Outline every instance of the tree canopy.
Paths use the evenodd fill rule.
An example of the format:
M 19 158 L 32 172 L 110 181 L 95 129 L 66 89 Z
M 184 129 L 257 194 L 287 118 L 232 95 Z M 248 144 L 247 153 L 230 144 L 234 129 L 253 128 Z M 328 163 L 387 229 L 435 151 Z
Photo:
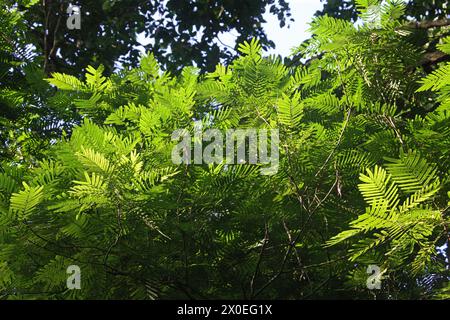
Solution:
M 260 1 L 244 0 L 211 1 L 173 0 L 162 1 L 146 0 L 109 0 L 91 1 L 43 0 L 41 4 L 31 0 L 2 0 L 2 6 L 15 7 L 22 13 L 26 41 L 35 47 L 35 53 L 43 61 L 45 72 L 67 72 L 73 74 L 92 64 L 103 64 L 109 74 L 117 62 L 130 66 L 136 66 L 139 55 L 137 35 L 142 33 L 153 41 L 144 48 L 153 52 L 165 69 L 178 72 L 181 67 L 194 64 L 204 71 L 212 71 L 217 63 L 230 60 L 236 53 L 233 48 L 223 47 L 219 41 L 221 34 L 232 31 L 236 35 L 238 43 L 256 36 L 267 49 L 275 45 L 266 35 L 262 26 L 264 13 L 267 9 L 279 19 L 281 26 L 286 23 L 290 15 L 288 3 L 283 0 L 264 0 Z M 82 28 L 71 30 L 66 27 L 67 9 L 70 5 L 79 6 L 81 11 Z
M 447 19 L 449 14 L 449 9 L 446 0 L 436 0 L 432 1 L 422 0 L 407 0 L 406 3 L 405 13 L 407 16 L 412 17 L 419 21 L 424 20 L 428 20 L 430 21 L 438 19 Z M 358 10 L 357 6 L 359 2 L 351 0 L 321 0 L 324 4 L 324 9 L 318 14 L 322 15 L 326 14 L 327 15 L 348 20 L 356 21 L 358 17 Z M 369 7 L 372 5 L 376 7 L 378 0 L 368 0 L 363 3 Z
M 0 133 L 5 136 L 0 175 L 0 298 L 11 299 L 315 299 L 321 298 L 438 299 L 449 297 L 450 117 L 450 63 L 445 61 L 450 52 L 450 37 L 447 25 L 433 26 L 435 46 L 443 58 L 426 65 L 427 46 L 418 42 L 416 25 L 424 22 L 410 19 L 405 2 L 394 0 L 381 1 L 357 0 L 360 24 L 327 15 L 315 17 L 310 26 L 313 36 L 295 49 L 295 54 L 307 59 L 305 63 L 287 65 L 278 57 L 264 55 L 263 44 L 256 38 L 238 44 L 239 55 L 229 63 L 217 64 L 213 71 L 204 73 L 189 64 L 176 74 L 164 69 L 153 52 L 140 56 L 137 66 L 108 74 L 104 65 L 86 67 L 82 76 L 55 71 L 48 76 L 41 70 L 22 66 L 9 77 L 18 76 L 20 86 L 13 87 L 12 77 L 2 78 L 3 103 L 27 113 L 19 123 L 5 120 Z M 173 163 L 174 133 L 181 129 L 188 134 L 188 145 L 196 149 L 198 124 L 225 135 L 232 129 L 278 130 L 278 137 L 268 136 L 269 142 L 278 142 L 279 163 L 271 174 L 261 174 L 264 163 L 255 164 L 232 153 L 235 161 L 197 164 Z M 67 288 L 67 267 L 75 265 L 82 271 L 80 290 Z M 55 116 L 55 135 L 43 135 L 36 115 Z M 3 74 L 14 71 L 16 54 L 11 46 L 1 61 Z M 374 281 L 380 288 L 370 287 L 368 270 L 377 270 Z M 21 22 L 20 17 L 2 15 L 10 26 Z

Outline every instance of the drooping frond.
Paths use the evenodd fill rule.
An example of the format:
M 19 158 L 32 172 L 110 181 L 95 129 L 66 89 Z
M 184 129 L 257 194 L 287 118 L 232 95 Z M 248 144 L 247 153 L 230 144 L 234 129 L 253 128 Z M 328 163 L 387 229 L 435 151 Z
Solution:
M 31 187 L 23 181 L 24 190 L 20 191 L 17 193 L 12 194 L 11 199 L 11 210 L 17 214 L 20 219 L 26 219 L 36 210 L 38 205 L 40 204 L 43 199 L 43 186 L 37 187 Z

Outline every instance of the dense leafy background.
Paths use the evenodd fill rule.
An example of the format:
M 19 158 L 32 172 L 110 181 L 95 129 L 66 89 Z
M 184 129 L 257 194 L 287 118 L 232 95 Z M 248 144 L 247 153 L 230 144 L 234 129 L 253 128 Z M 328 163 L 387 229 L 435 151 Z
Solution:
M 262 27 L 264 11 L 268 10 L 278 17 L 281 26 L 289 21 L 290 13 L 288 4 L 283 0 L 233 0 L 221 1 L 199 0 L 194 1 L 182 0 L 157 1 L 153 0 L 112 0 L 80 1 L 58 0 L 30 1 L 1 0 L 3 5 L 17 5 L 23 14 L 23 23 L 27 29 L 24 36 L 28 42 L 34 44 L 36 53 L 43 59 L 45 72 L 69 72 L 75 75 L 90 64 L 103 64 L 109 74 L 114 68 L 115 61 L 129 66 L 137 63 L 139 55 L 137 33 L 143 33 L 153 41 L 146 46 L 147 50 L 152 51 L 166 69 L 177 72 L 184 66 L 195 64 L 202 70 L 212 71 L 217 63 L 230 60 L 235 54 L 234 48 L 221 47 L 220 42 L 223 33 L 232 31 L 239 43 L 252 37 L 258 37 L 263 45 L 268 48 L 275 45 L 266 35 Z M 66 28 L 67 10 L 69 4 L 80 6 L 82 14 L 82 30 L 70 30 Z M 35 4 L 26 8 L 28 3 Z
M 166 70 L 167 61 L 157 62 L 157 50 L 140 57 L 138 66 L 110 74 L 107 66 L 95 63 L 72 73 L 46 71 L 27 50 L 27 17 L 41 8 L 32 1 L 23 2 L 24 9 L 2 8 L 2 22 L 1 91 L 2 168 L 0 174 L 0 297 L 7 299 L 104 299 L 243 298 L 250 299 L 373 298 L 386 299 L 445 298 L 448 294 L 450 120 L 449 33 L 445 21 L 434 26 L 430 21 L 414 21 L 402 1 L 358 0 L 355 5 L 362 21 L 356 26 L 348 20 L 320 14 L 311 24 L 312 38 L 296 48 L 295 55 L 307 61 L 285 65 L 279 58 L 263 56 L 263 42 L 254 39 L 239 44 L 239 55 L 232 62 L 216 65 L 212 73 L 185 65 L 183 59 L 172 61 L 177 75 Z M 180 127 L 193 131 L 193 119 L 201 119 L 205 128 L 280 129 L 280 162 L 277 174 L 264 177 L 256 165 L 173 165 L 171 133 Z M 66 267 L 75 264 L 82 269 L 82 290 L 66 289 Z M 367 290 L 367 266 L 378 265 L 384 273 L 381 290 Z M 92 49 L 84 54 L 115 60 Z

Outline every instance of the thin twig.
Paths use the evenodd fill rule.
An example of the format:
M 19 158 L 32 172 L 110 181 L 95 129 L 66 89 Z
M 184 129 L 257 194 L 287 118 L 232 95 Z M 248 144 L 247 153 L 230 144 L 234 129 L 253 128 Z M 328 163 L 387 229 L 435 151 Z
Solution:
M 264 252 L 264 251 L 269 240 L 268 226 L 266 222 L 265 224 L 265 233 L 263 241 L 259 255 L 256 267 L 254 273 L 250 282 L 250 300 L 252 299 L 254 292 L 254 283 L 257 276 L 262 259 Z

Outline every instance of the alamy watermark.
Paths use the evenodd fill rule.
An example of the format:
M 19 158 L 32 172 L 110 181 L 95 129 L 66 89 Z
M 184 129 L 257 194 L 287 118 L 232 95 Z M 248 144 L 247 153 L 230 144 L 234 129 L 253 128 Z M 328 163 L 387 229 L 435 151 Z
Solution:
M 75 265 L 71 265 L 67 267 L 66 273 L 69 274 L 68 279 L 67 277 L 66 285 L 69 290 L 73 290 L 75 289 L 80 290 L 81 288 L 81 270 L 79 266 Z
M 196 121 L 194 124 L 193 136 L 187 129 L 179 129 L 173 132 L 172 137 L 172 141 L 179 141 L 172 151 L 172 162 L 175 164 L 225 164 L 229 165 L 236 164 L 248 164 L 261 165 L 260 172 L 263 175 L 272 175 L 278 173 L 279 159 L 279 129 L 230 129 L 225 131 L 225 133 L 218 129 L 211 129 L 203 130 L 203 126 L 201 121 Z
M 75 6 L 71 4 L 70 4 L 67 9 L 67 13 L 69 16 L 66 21 L 66 25 L 69 30 L 73 30 L 75 29 L 80 30 L 81 28 L 81 10 L 79 6 Z
M 381 288 L 382 280 L 384 271 L 383 273 L 378 265 L 369 265 L 366 271 L 369 276 L 366 281 L 366 285 L 369 290 L 380 290 Z

